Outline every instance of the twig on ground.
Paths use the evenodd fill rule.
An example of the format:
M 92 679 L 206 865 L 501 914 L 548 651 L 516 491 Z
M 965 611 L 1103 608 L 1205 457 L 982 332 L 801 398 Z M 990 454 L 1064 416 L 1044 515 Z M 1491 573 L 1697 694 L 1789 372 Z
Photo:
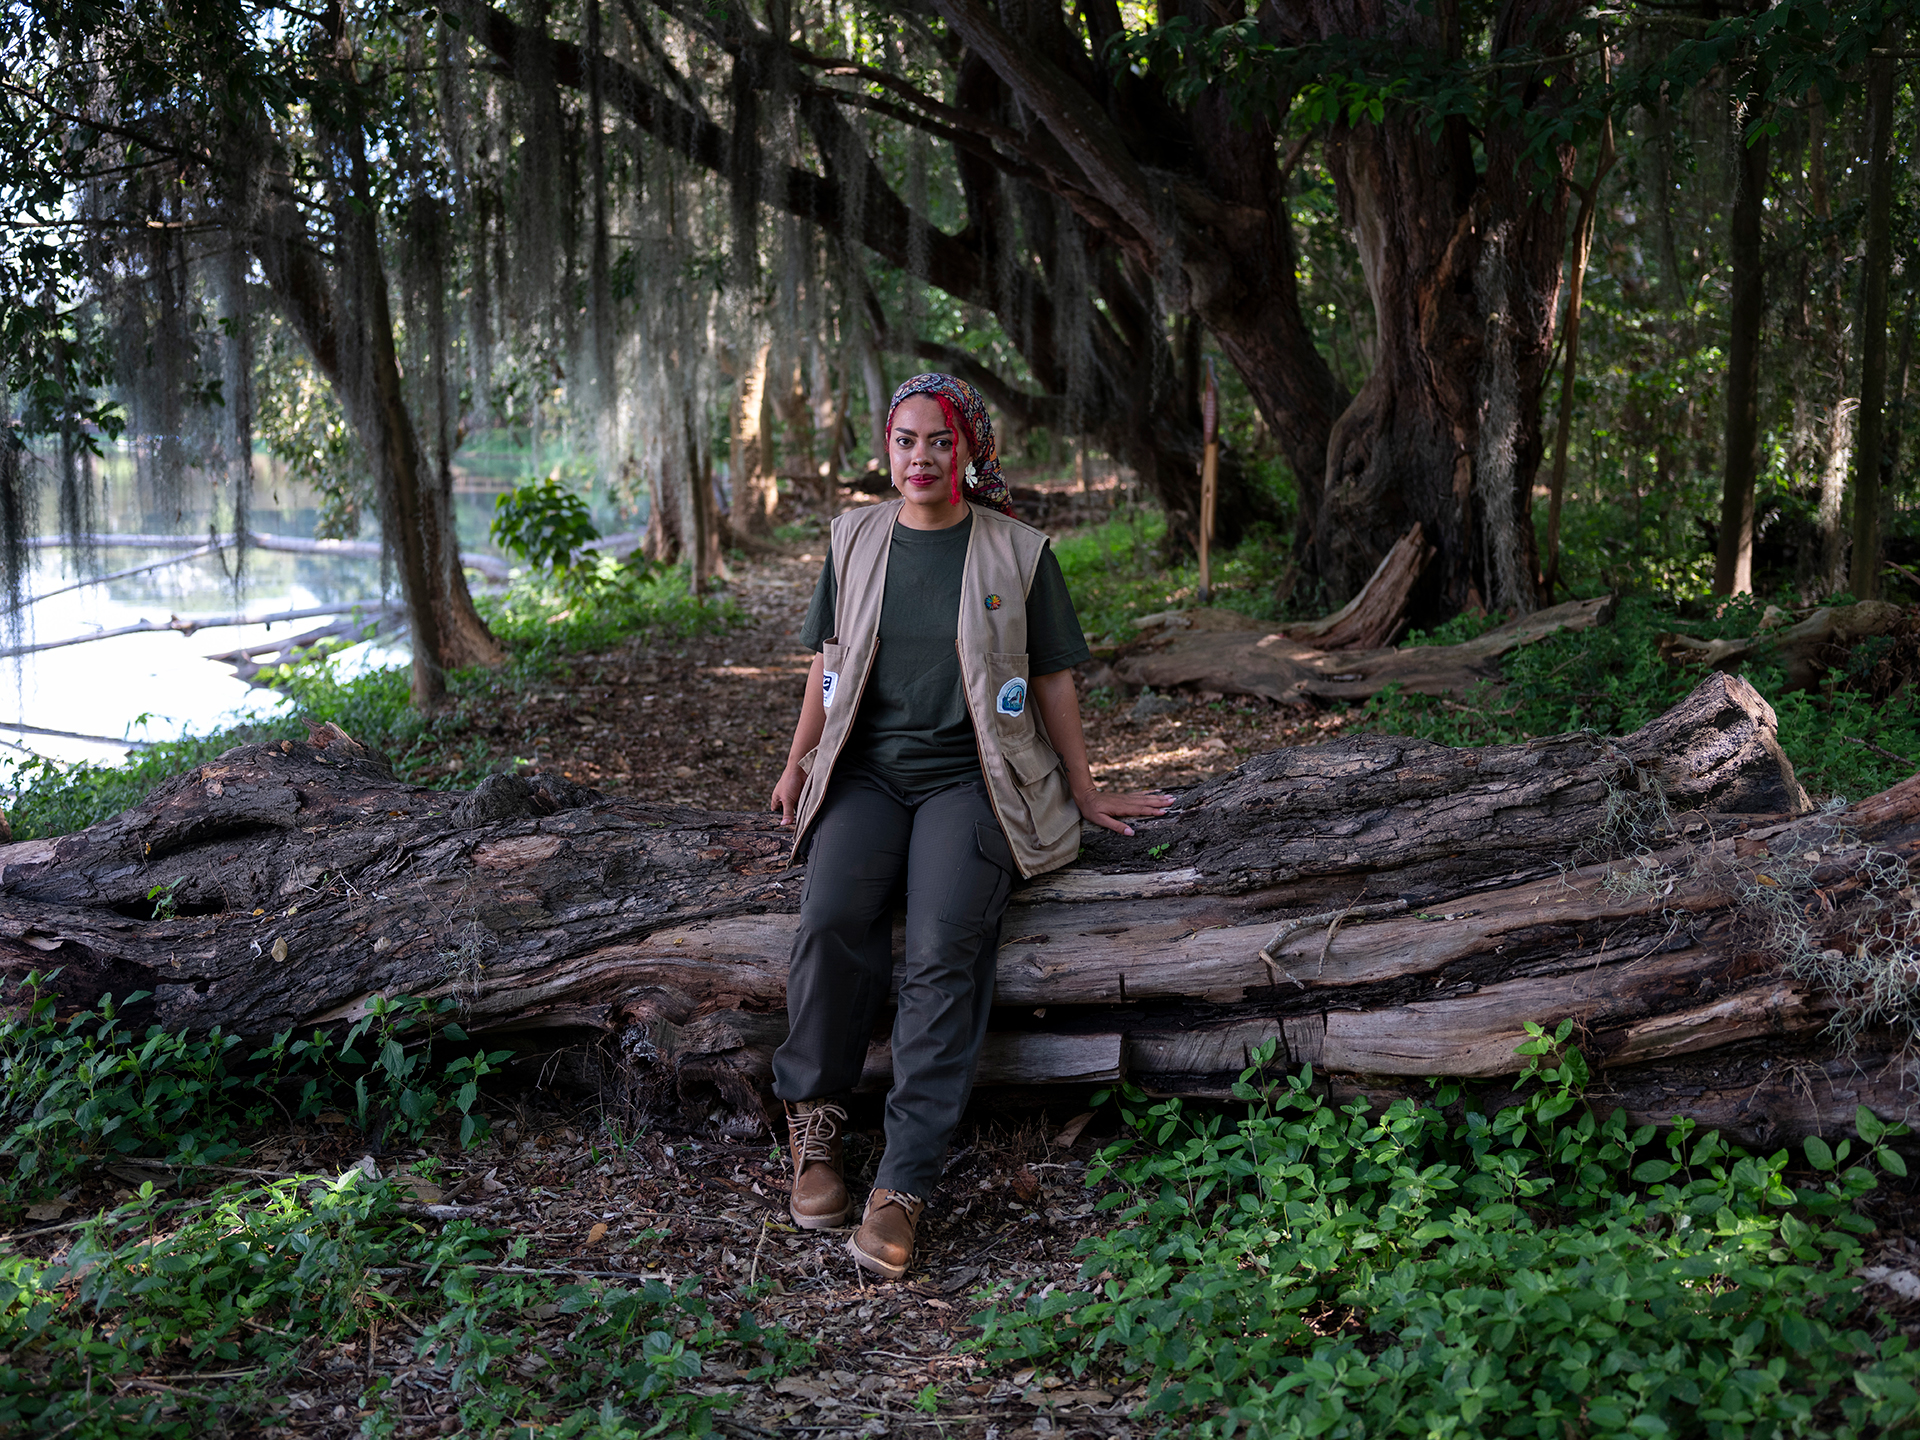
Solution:
M 763 1217 L 758 1238 L 752 1260 L 747 1284 L 750 1288 L 755 1282 L 768 1230 L 769 1217 Z
M 1867 740 L 1844 735 L 1836 737 L 1844 742 L 1859 745 L 1885 758 L 1910 767 L 1920 768 L 1920 762 L 1897 754 Z

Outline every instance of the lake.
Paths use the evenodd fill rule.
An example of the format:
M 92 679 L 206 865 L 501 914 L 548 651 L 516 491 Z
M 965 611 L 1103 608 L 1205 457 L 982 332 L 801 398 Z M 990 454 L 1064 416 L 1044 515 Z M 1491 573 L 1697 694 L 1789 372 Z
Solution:
M 127 750 L 114 739 L 157 740 L 214 730 L 251 715 L 284 711 L 285 699 L 241 681 L 230 667 L 205 657 L 320 628 L 324 617 L 273 624 L 127 635 L 0 660 L 0 755 L 30 752 L 66 761 L 117 762 Z M 242 583 L 237 589 L 226 571 L 232 553 L 177 561 L 146 573 L 50 595 L 76 578 L 62 550 L 39 550 L 26 593 L 50 597 L 27 606 L 20 642 L 42 643 L 169 617 L 301 610 L 398 600 L 398 579 L 384 575 L 378 558 L 249 551 Z M 463 551 L 499 556 L 486 534 L 496 496 L 533 473 L 531 451 L 496 445 L 456 468 L 456 517 Z M 102 461 L 105 528 L 115 533 L 208 534 L 212 514 L 205 509 L 158 516 L 138 496 L 131 458 L 120 450 Z M 316 521 L 315 497 L 290 484 L 265 457 L 257 457 L 253 531 L 310 538 Z M 353 646 L 334 661 L 343 675 L 410 661 L 403 634 Z M 178 552 L 114 547 L 98 553 L 100 573 L 170 558 Z M 634 512 L 595 496 L 595 520 L 606 530 L 634 527 Z M 107 743 L 23 733 L 8 722 L 105 738 Z M 39 533 L 56 529 L 48 512 Z M 361 539 L 378 538 L 369 526 Z

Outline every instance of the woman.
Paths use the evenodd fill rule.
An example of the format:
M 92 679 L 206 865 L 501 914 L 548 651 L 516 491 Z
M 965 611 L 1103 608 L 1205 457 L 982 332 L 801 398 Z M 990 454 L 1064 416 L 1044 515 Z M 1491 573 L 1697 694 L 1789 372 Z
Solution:
M 859 1080 L 873 1022 L 888 998 L 892 970 L 890 906 L 904 879 L 907 905 L 905 952 L 892 1037 L 893 1083 L 886 1103 L 884 1157 L 849 1253 L 864 1270 L 897 1279 L 911 1260 L 916 1228 L 967 1100 L 990 1011 L 999 926 L 1015 876 L 1036 876 L 1076 857 L 1081 819 L 1130 835 L 1125 817 L 1164 814 L 1168 795 L 1099 793 L 1089 772 L 1071 667 L 1090 657 L 1047 537 L 1011 517 L 986 408 L 973 388 L 948 375 L 924 374 L 907 381 L 894 396 L 886 434 L 897 499 L 840 515 L 802 635 L 815 657 L 789 757 L 770 804 L 811 851 L 788 983 L 789 1037 L 774 1056 L 774 1091 L 787 1105 L 794 1176 L 789 1210 L 802 1228 L 837 1227 L 852 1209 L 842 1172 L 843 1095 Z

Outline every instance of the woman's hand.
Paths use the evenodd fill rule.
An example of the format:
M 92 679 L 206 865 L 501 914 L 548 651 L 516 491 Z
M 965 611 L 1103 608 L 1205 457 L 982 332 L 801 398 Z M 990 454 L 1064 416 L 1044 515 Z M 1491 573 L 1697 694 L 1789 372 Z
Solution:
M 1075 802 L 1085 820 L 1125 836 L 1131 836 L 1136 832 L 1124 822 L 1124 817 L 1159 817 L 1174 803 L 1174 797 L 1158 792 L 1135 792 L 1109 793 L 1089 789 L 1074 796 Z
M 782 814 L 781 826 L 785 827 L 793 825 L 801 794 L 807 777 L 798 765 L 790 763 L 784 770 L 771 795 L 769 810 Z
M 1094 784 L 1087 756 L 1073 673 L 1063 670 L 1032 677 L 1029 686 L 1053 748 L 1063 762 L 1076 804 L 1084 819 L 1118 834 L 1133 836 L 1134 830 L 1124 822 L 1126 817 L 1159 817 L 1173 804 L 1173 797 L 1162 793 L 1102 793 Z

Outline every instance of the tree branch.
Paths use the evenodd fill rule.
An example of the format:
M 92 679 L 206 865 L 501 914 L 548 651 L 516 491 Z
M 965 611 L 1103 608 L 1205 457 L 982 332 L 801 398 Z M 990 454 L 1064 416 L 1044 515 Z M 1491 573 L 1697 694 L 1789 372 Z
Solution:
M 1086 177 L 1090 188 L 1116 215 L 1135 241 L 1150 253 L 1166 243 L 1152 205 L 1147 177 L 1117 137 L 1109 121 L 1085 90 L 1044 56 L 1014 40 L 979 0 L 932 0 L 933 7 L 974 51 L 982 55 L 1027 108 L 1036 115 Z
M 603 95 L 635 125 L 675 149 L 687 159 L 715 173 L 726 174 L 736 154 L 732 132 L 668 97 L 628 66 L 605 56 L 588 57 L 581 47 L 519 23 L 481 0 L 451 0 L 447 13 L 458 16 L 478 43 L 511 67 L 517 67 L 531 49 L 545 47 L 547 70 L 558 84 L 583 92 L 589 65 L 598 67 Z M 850 236 L 901 269 L 909 265 L 913 215 L 867 156 L 869 175 L 859 234 Z M 837 233 L 843 233 L 848 211 L 840 183 L 797 166 L 785 165 L 783 183 L 767 186 L 766 201 Z M 927 281 L 966 302 L 991 308 L 984 269 L 977 251 L 927 222 Z M 747 146 L 758 160 L 759 146 Z

